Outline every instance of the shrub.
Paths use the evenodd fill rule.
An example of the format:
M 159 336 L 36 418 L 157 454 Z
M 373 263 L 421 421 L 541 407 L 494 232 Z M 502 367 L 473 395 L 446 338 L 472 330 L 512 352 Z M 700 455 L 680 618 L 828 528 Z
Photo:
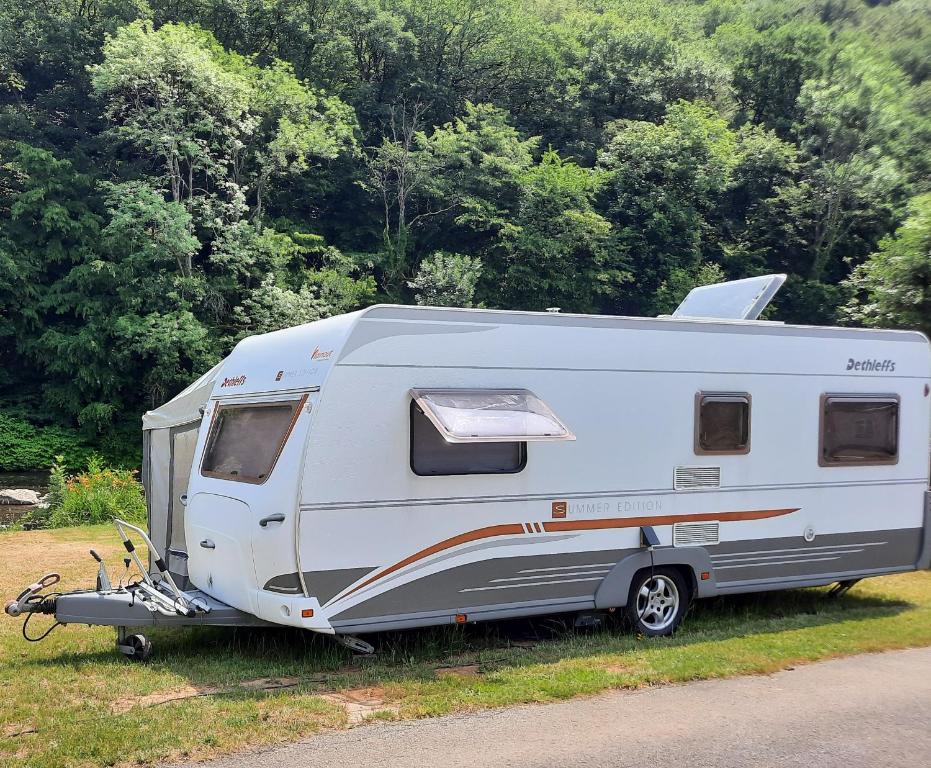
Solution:
M 86 466 L 89 459 L 96 452 L 102 454 L 108 463 L 123 467 L 141 465 L 141 442 L 139 429 L 133 425 L 112 427 L 108 432 L 91 439 L 74 429 L 60 426 L 37 426 L 25 420 L 8 414 L 0 413 L 0 471 L 29 471 L 51 468 L 56 461 L 69 470 L 77 470 Z
M 66 477 L 62 464 L 56 462 L 51 471 L 48 517 L 48 527 L 61 527 L 108 522 L 117 517 L 136 523 L 146 523 L 146 507 L 143 495 L 143 490 L 134 470 L 104 468 L 100 456 L 92 455 L 88 462 L 87 472 Z

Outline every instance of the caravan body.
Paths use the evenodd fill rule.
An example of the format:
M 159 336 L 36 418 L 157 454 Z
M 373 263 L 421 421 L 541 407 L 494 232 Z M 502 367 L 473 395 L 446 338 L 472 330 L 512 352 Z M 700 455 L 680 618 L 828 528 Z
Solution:
M 390 306 L 377 307 L 244 340 L 212 375 L 192 451 L 186 495 L 176 486 L 170 521 L 154 507 L 151 528 L 168 530 L 170 569 L 213 598 L 266 621 L 340 634 L 513 616 L 624 607 L 635 575 L 652 566 L 678 568 L 693 597 L 827 583 L 929 567 L 929 344 L 920 333 L 792 326 L 756 321 L 652 319 Z M 643 547 L 644 528 L 657 536 L 659 546 Z

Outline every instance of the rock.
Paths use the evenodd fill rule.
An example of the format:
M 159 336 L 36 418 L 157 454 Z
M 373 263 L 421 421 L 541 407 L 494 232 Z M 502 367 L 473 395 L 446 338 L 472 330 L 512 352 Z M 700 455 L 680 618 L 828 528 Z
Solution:
M 39 503 L 40 497 L 39 492 L 29 489 L 4 489 L 0 491 L 0 504 L 17 505 L 35 505 Z

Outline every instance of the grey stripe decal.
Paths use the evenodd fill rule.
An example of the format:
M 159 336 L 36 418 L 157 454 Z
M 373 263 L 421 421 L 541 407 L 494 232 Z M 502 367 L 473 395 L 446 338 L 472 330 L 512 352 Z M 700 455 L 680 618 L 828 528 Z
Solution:
M 588 578 L 570 579 L 562 581 L 556 581 L 529 583 L 512 584 L 492 586 L 468 588 L 459 590 L 460 593 L 478 592 L 495 590 L 543 586 L 551 586 L 555 584 L 566 584 L 596 581 L 602 581 L 604 577 L 598 577 L 594 578 Z
M 503 310 L 486 310 L 447 308 L 422 308 L 405 306 L 381 305 L 365 311 L 359 322 L 387 320 L 396 320 L 412 322 L 483 323 L 498 325 L 523 325 L 687 332 L 785 336 L 799 336 L 817 338 L 881 339 L 891 341 L 916 342 L 927 343 L 927 339 L 919 332 L 790 325 L 760 321 L 724 321 L 709 319 L 634 318 L 621 316 L 526 312 Z
M 612 568 L 616 563 L 601 563 L 581 565 L 574 565 L 545 568 L 526 569 L 518 571 L 518 573 L 525 574 L 538 573 L 567 570 L 593 568 Z M 552 539 L 548 539 L 550 542 Z
M 767 560 L 781 560 L 790 561 L 795 559 L 808 557 L 812 554 L 827 555 L 841 555 L 861 553 L 865 550 L 862 548 L 849 548 L 847 549 L 835 549 L 830 551 L 806 553 L 802 552 L 795 554 L 784 554 L 768 556 L 736 557 L 728 557 L 720 559 L 714 559 L 713 565 L 717 568 L 726 564 L 753 562 L 762 565 L 767 565 Z
M 664 369 L 633 369 L 586 367 L 509 366 L 415 364 L 359 363 L 341 362 L 338 366 L 383 369 L 467 370 L 572 372 L 573 373 L 587 372 L 610 373 L 678 374 L 687 375 L 701 374 L 708 375 L 760 376 L 810 377 L 833 378 L 843 379 L 848 378 L 863 378 L 887 381 L 906 379 L 916 379 L 925 380 L 928 376 L 906 374 L 888 375 L 877 373 L 799 372 L 757 371 L 739 371 L 684 369 L 680 370 Z
M 777 553 L 806 552 L 811 552 L 817 550 L 831 550 L 849 546 L 864 547 L 885 545 L 889 542 L 853 542 L 842 544 L 781 549 L 760 550 L 711 555 L 711 560 L 716 560 L 719 558 L 727 558 L 739 556 L 760 555 L 765 555 Z
M 566 573 L 538 574 L 530 576 L 522 576 L 492 579 L 489 583 L 516 582 L 537 579 L 553 578 L 551 579 L 579 576 L 590 576 L 607 574 L 611 571 L 608 569 L 604 570 L 568 572 Z M 550 583 L 563 583 L 554 581 Z
M 332 510 L 367 508 L 389 508 L 403 506 L 422 506 L 537 501 L 549 501 L 555 498 L 563 500 L 577 500 L 622 497 L 711 493 L 774 490 L 795 490 L 849 487 L 882 487 L 919 484 L 928 485 L 928 478 L 911 478 L 885 481 L 852 481 L 825 483 L 758 485 L 729 486 L 720 488 L 698 489 L 686 491 L 675 491 L 670 487 L 660 489 L 618 490 L 567 493 L 556 491 L 545 494 L 457 497 L 436 497 L 401 499 L 328 502 L 301 505 L 301 511 Z
M 368 587 L 358 591 L 358 595 L 365 595 L 385 585 L 443 561 L 476 551 L 501 547 L 521 546 L 541 542 L 552 543 L 577 537 L 579 533 L 570 535 L 552 536 L 536 536 L 517 539 L 495 540 L 475 544 L 452 551 L 424 561 L 379 580 Z M 349 589 L 354 584 L 349 584 L 329 601 L 334 602 L 345 589 Z M 574 568 L 580 566 L 568 566 Z
M 841 559 L 840 556 L 835 557 L 827 557 L 807 559 L 784 561 L 765 562 L 757 563 L 757 562 L 738 565 L 731 565 L 715 566 L 715 570 L 740 569 L 738 568 L 758 567 L 784 565 L 790 564 L 824 562 Z

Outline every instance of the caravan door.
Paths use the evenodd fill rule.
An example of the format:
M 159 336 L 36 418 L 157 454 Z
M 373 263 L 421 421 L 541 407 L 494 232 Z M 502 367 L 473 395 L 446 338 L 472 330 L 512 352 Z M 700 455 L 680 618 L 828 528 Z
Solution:
M 267 583 L 278 575 L 297 572 L 296 533 L 301 464 L 310 420 L 309 393 L 288 393 L 265 397 L 233 398 L 214 402 L 197 479 L 197 492 L 189 499 L 186 522 L 190 555 L 189 566 L 191 581 L 210 595 L 237 608 L 262 616 L 260 593 L 277 585 Z M 303 593 L 298 582 L 284 593 L 294 595 Z

